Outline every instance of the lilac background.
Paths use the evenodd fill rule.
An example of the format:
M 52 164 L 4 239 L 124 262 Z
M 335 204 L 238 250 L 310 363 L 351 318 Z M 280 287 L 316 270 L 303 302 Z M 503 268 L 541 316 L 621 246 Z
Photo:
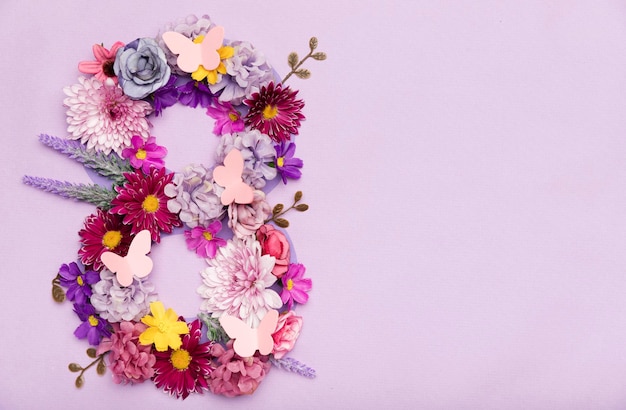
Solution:
M 0 408 L 115 408 L 407 408 L 626 408 L 626 122 L 626 5 L 618 1 L 439 2 L 407 1 L 216 2 L 210 1 L 95 2 L 26 0 L 0 3 L 0 65 L 4 80 L 0 101 L 3 174 L 1 256 Z M 305 160 L 304 179 L 271 192 L 271 202 L 288 201 L 295 190 L 302 189 L 311 211 L 291 216 L 290 237 L 315 286 L 308 304 L 298 309 L 306 324 L 293 356 L 318 369 L 318 378 L 309 380 L 274 369 L 253 396 L 230 400 L 208 394 L 176 402 L 149 384 L 123 388 L 90 370 L 83 390 L 73 388 L 74 376 L 65 368 L 69 362 L 87 363 L 86 344 L 71 335 L 77 324 L 69 304 L 57 305 L 50 298 L 50 282 L 60 264 L 75 258 L 78 231 L 93 207 L 63 200 L 22 185 L 19 178 L 27 174 L 89 183 L 81 166 L 42 146 L 35 137 L 42 132 L 65 136 L 62 87 L 76 82 L 78 61 L 90 58 L 92 44 L 154 35 L 163 24 L 191 13 L 206 14 L 225 27 L 228 38 L 249 40 L 264 52 L 280 73 L 287 72 L 286 57 L 291 50 L 305 55 L 309 36 L 316 35 L 329 60 L 310 63 L 311 80 L 289 80 L 307 102 L 297 150 Z M 154 126 L 157 137 L 171 138 L 167 148 L 185 151 L 179 138 L 200 142 L 208 128 L 202 111 L 171 110 L 171 117 Z M 192 267 L 180 286 L 170 277 L 159 283 L 173 306 L 193 293 L 198 282 Z M 157 251 L 162 259 L 182 252 L 174 245 Z

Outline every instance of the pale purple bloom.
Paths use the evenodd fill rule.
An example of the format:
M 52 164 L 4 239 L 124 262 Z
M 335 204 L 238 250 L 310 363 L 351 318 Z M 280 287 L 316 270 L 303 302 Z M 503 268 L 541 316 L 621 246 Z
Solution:
M 150 312 L 149 305 L 158 299 L 154 284 L 147 278 L 138 279 L 134 276 L 132 284 L 126 287 L 122 287 L 113 273 L 107 269 L 103 269 L 100 273 L 100 281 L 93 286 L 93 293 L 90 301 L 99 315 L 110 322 L 137 321 Z
M 216 149 L 216 163 L 223 163 L 226 156 L 234 147 L 241 152 L 244 162 L 243 181 L 257 189 L 263 188 L 268 180 L 274 179 L 277 173 L 276 169 L 271 165 L 275 162 L 276 154 L 272 141 L 267 135 L 263 134 L 256 130 L 251 130 L 238 133 L 223 135 Z
M 218 247 L 226 245 L 226 241 L 223 239 L 216 236 L 216 235 L 222 228 L 221 221 L 217 220 L 210 223 L 206 228 L 202 226 L 197 226 L 190 230 L 184 232 L 188 249 L 195 251 L 197 255 L 203 258 L 214 258 Z
M 175 84 L 177 80 L 177 76 L 171 75 L 169 80 L 167 84 L 155 91 L 151 96 L 153 101 L 155 115 L 160 116 L 163 109 L 175 105 L 178 101 L 178 96 L 179 92 Z
M 92 289 L 91 285 L 95 283 L 99 280 L 99 276 L 98 272 L 91 270 L 85 271 L 84 274 L 76 262 L 72 262 L 69 264 L 64 264 L 59 268 L 60 281 L 60 285 L 67 289 L 66 293 L 67 299 L 76 303 L 76 304 L 83 305 L 92 294 Z
M 290 372 L 293 372 L 308 378 L 316 378 L 316 373 L 314 369 L 302 363 L 297 360 L 292 358 L 286 357 L 279 359 L 273 358 L 275 357 L 270 357 L 270 362 L 275 366 Z
M 284 184 L 287 184 L 287 178 L 294 179 L 299 179 L 301 176 L 300 168 L 303 168 L 303 161 L 299 158 L 294 158 L 295 151 L 296 147 L 295 143 L 288 143 L 282 142 L 282 143 L 274 146 L 276 153 L 276 168 L 281 177 Z
M 125 148 L 122 152 L 122 157 L 129 159 L 131 165 L 138 170 L 140 167 L 145 174 L 149 174 L 151 166 L 157 169 L 164 168 L 164 162 L 163 158 L 167 155 L 167 149 L 164 147 L 156 144 L 156 137 L 151 136 L 145 141 L 139 136 L 133 136 L 131 140 L 132 148 Z
M 125 95 L 133 99 L 142 99 L 167 84 L 171 74 L 164 52 L 159 46 L 153 38 L 138 38 L 117 51 L 115 61 L 113 68 Z
M 74 335 L 79 339 L 87 338 L 89 343 L 92 345 L 97 346 L 102 338 L 111 336 L 111 332 L 107 329 L 108 323 L 97 315 L 93 306 L 89 304 L 78 305 L 80 304 L 74 304 L 74 311 L 83 323 L 76 328 Z
M 292 309 L 294 301 L 298 303 L 303 304 L 307 302 L 309 297 L 307 292 L 312 288 L 312 281 L 308 278 L 303 278 L 306 271 L 306 268 L 301 264 L 291 264 L 287 272 L 281 278 L 283 289 L 281 293 L 281 299 L 283 303 L 287 303 L 288 309 Z
M 174 213 L 178 213 L 180 220 L 186 224 L 190 229 L 200 225 L 205 226 L 215 220 L 220 219 L 226 211 L 226 209 L 221 202 L 220 196 L 223 189 L 213 182 L 212 171 L 201 165 L 194 164 L 184 168 L 183 172 L 177 172 L 174 176 L 171 183 L 166 186 L 164 192 L 170 198 L 167 203 L 168 210 Z
M 201 272 L 203 282 L 197 291 L 203 299 L 201 310 L 208 313 L 212 313 L 212 317 L 219 317 L 225 313 L 243 320 L 249 326 L 255 329 L 270 309 L 277 309 L 281 307 L 282 303 L 278 294 L 270 288 L 275 282 L 277 278 L 271 272 L 274 265 L 274 257 L 267 255 L 261 255 L 261 248 L 259 243 L 253 236 L 245 240 L 235 239 L 229 240 L 225 246 L 219 248 L 214 259 L 206 259 L 209 266 Z
M 253 92 L 258 92 L 262 86 L 267 84 L 275 78 L 271 67 L 267 62 L 263 53 L 253 47 L 249 42 L 241 41 L 233 41 L 228 45 L 234 48 L 234 56 L 224 61 L 227 72 L 227 74 L 221 76 L 221 80 L 215 84 L 208 86 L 214 94 L 221 92 L 218 98 L 223 102 L 229 102 L 235 105 L 240 105 L 244 99 L 250 97 Z
M 178 68 L 177 63 L 178 55 L 171 52 L 165 43 L 162 38 L 162 34 L 169 31 L 173 31 L 179 33 L 192 40 L 201 35 L 205 35 L 214 25 L 208 15 L 204 15 L 199 18 L 194 15 L 187 15 L 189 16 L 167 24 L 161 29 L 157 38 L 158 43 L 165 53 L 167 61 L 173 73 L 183 76 L 188 76 L 189 74 L 184 72 Z
M 179 92 L 179 100 L 181 104 L 194 108 L 199 105 L 204 108 L 206 108 L 210 106 L 213 99 L 213 94 L 204 82 L 199 82 L 192 80 L 177 88 Z
M 206 114 L 216 120 L 213 132 L 215 135 L 220 136 L 224 134 L 231 134 L 235 132 L 240 132 L 244 130 L 245 126 L 244 122 L 239 112 L 229 103 L 221 103 L 217 101 L 214 107 L 209 107 Z

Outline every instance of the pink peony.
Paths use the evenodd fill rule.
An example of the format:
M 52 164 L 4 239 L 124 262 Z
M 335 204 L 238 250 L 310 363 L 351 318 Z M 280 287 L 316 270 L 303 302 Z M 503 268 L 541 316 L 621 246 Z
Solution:
M 252 204 L 242 204 L 232 203 L 228 208 L 228 214 L 229 218 L 228 225 L 232 230 L 236 237 L 243 239 L 245 237 L 253 235 L 264 223 L 271 213 L 271 207 L 265 199 L 265 194 L 259 190 L 255 190 Z
M 279 316 L 276 330 L 273 334 L 274 345 L 273 354 L 276 359 L 280 359 L 288 352 L 292 350 L 298 337 L 299 337 L 302 326 L 302 317 L 295 315 L 294 311 L 289 311 Z
M 209 388 L 212 393 L 219 394 L 229 397 L 252 394 L 256 389 L 269 371 L 271 367 L 268 356 L 261 355 L 257 352 L 254 356 L 243 358 L 236 354 L 233 349 L 233 339 L 226 344 L 226 350 L 221 344 L 214 344 L 211 348 L 211 355 L 215 357 L 217 362 L 216 366 L 209 376 Z
M 275 257 L 276 261 L 272 273 L 279 278 L 287 271 L 290 260 L 290 248 L 289 243 L 283 233 L 272 226 L 273 225 L 266 224 L 259 228 L 256 234 L 258 241 L 260 242 L 263 255 L 269 255 Z
M 148 328 L 143 323 L 123 322 L 112 324 L 114 331 L 110 338 L 104 338 L 98 347 L 97 354 L 101 354 L 110 350 L 108 357 L 109 367 L 113 375 L 113 380 L 115 384 L 140 383 L 153 377 L 156 360 L 155 356 L 151 353 L 151 345 L 149 346 L 139 344 L 139 335 Z

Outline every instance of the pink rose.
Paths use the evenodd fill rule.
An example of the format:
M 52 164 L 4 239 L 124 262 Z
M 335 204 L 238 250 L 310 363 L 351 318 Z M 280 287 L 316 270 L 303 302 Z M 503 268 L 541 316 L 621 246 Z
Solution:
M 274 345 L 273 354 L 276 359 L 280 359 L 288 352 L 292 350 L 299 335 L 302 327 L 302 317 L 298 316 L 292 311 L 289 311 L 279 316 L 279 317 L 276 329 L 272 336 L 274 341 Z
M 233 231 L 236 237 L 242 239 L 253 234 L 263 225 L 265 220 L 271 213 L 271 207 L 265 199 L 265 194 L 259 190 L 255 190 L 252 204 L 242 204 L 232 203 L 228 208 L 228 214 L 229 218 L 228 225 Z
M 277 230 L 272 225 L 266 224 L 259 228 L 256 234 L 257 238 L 261 245 L 262 255 L 268 255 L 273 256 L 276 260 L 272 273 L 279 278 L 287 271 L 290 260 L 290 246 L 285 236 L 281 231 Z

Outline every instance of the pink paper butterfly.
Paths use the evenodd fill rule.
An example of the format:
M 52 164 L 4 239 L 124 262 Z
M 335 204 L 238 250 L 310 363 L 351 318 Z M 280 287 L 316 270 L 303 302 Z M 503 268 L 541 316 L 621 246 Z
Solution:
M 143 230 L 136 234 L 129 247 L 127 255 L 123 257 L 111 252 L 104 252 L 101 256 L 101 260 L 110 271 L 116 274 L 117 279 L 121 286 L 129 286 L 133 280 L 133 276 L 140 278 L 147 276 L 151 271 L 153 267 L 153 261 L 147 255 L 151 249 L 151 235 L 149 230 Z
M 240 204 L 247 204 L 252 203 L 254 195 L 253 190 L 250 186 L 243 182 L 242 178 L 243 166 L 244 163 L 242 154 L 239 150 L 233 148 L 224 159 L 224 166 L 217 166 L 213 172 L 214 181 L 225 188 L 221 196 L 221 201 L 223 205 L 228 205 L 234 202 Z
M 224 27 L 217 26 L 208 31 L 201 43 L 194 43 L 192 40 L 177 32 L 171 31 L 163 33 L 162 37 L 167 46 L 174 54 L 178 54 L 177 65 L 183 72 L 192 73 L 201 65 L 207 70 L 212 70 L 217 68 L 220 63 L 220 56 L 217 50 L 222 46 L 224 35 Z
M 233 345 L 234 351 L 242 357 L 251 357 L 257 349 L 263 355 L 267 355 L 272 352 L 274 345 L 272 334 L 275 332 L 278 320 L 278 311 L 274 310 L 269 310 L 267 314 L 262 319 L 258 327 L 254 329 L 250 328 L 245 322 L 236 317 L 224 314 L 218 320 L 230 338 L 236 339 Z

